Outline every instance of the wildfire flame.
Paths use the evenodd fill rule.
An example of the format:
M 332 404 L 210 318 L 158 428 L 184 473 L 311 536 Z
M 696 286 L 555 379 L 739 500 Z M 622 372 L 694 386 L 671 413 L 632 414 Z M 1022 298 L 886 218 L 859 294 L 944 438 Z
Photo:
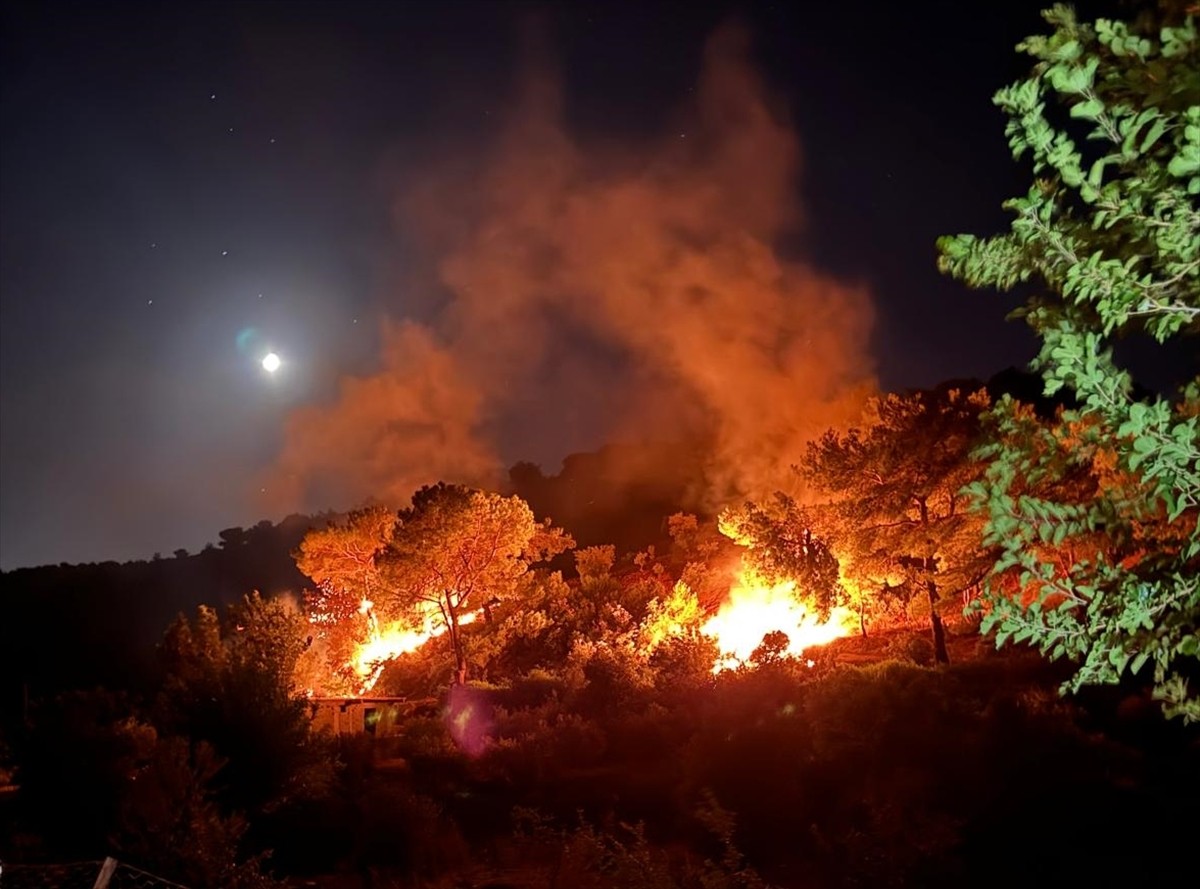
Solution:
M 739 573 L 726 601 L 715 615 L 702 625 L 701 632 L 714 639 L 722 653 L 713 672 L 734 668 L 747 662 L 768 633 L 777 631 L 786 634 L 789 642 L 784 655 L 798 658 L 808 648 L 824 644 L 853 633 L 856 618 L 851 610 L 839 607 L 833 609 L 825 621 L 798 598 L 796 582 L 790 580 L 772 585 L 764 582 L 749 569 L 743 568 Z
M 418 649 L 428 641 L 445 633 L 447 628 L 435 605 L 430 604 L 418 619 L 416 625 L 400 621 L 392 622 L 381 628 L 373 608 L 373 603 L 364 598 L 359 610 L 367 619 L 367 640 L 356 647 L 349 664 L 360 681 L 358 694 L 363 695 L 371 691 L 389 661 Z M 476 619 L 475 613 L 466 613 L 459 618 L 459 626 L 471 623 Z

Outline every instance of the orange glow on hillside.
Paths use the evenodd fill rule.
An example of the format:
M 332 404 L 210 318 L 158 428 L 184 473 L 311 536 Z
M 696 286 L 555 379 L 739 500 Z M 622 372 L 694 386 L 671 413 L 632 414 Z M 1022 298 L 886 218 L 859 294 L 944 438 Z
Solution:
M 808 648 L 825 644 L 853 633 L 856 619 L 854 613 L 846 608 L 834 608 L 827 619 L 823 621 L 799 599 L 795 581 L 786 581 L 772 585 L 764 582 L 748 569 L 743 568 L 739 573 L 726 601 L 715 615 L 703 624 L 700 632 L 714 639 L 722 653 L 714 672 L 732 668 L 747 663 L 767 633 L 778 631 L 787 635 L 789 642 L 785 655 L 797 658 Z

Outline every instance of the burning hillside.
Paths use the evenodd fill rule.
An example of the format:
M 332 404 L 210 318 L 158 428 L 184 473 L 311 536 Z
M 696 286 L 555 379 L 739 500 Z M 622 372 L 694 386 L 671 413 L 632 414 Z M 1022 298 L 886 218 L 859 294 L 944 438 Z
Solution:
M 854 632 L 856 617 L 848 608 L 834 607 L 822 616 L 817 598 L 795 578 L 765 578 L 753 565 L 755 554 L 744 539 L 738 541 L 744 550 L 716 609 L 703 610 L 685 581 L 673 582 L 664 566 L 642 553 L 638 569 L 624 577 L 612 574 L 612 548 L 594 548 L 577 553 L 581 577 L 567 585 L 557 572 L 521 572 L 521 583 L 505 588 L 502 581 L 516 577 L 510 568 L 496 576 L 500 581 L 480 586 L 480 576 L 461 567 L 491 548 L 506 529 L 486 529 L 471 513 L 487 503 L 521 501 L 479 493 L 458 501 L 462 519 L 436 525 L 438 534 L 423 541 L 439 555 L 453 550 L 464 555 L 428 561 L 437 568 L 415 573 L 400 563 L 415 556 L 410 540 L 416 520 L 384 528 L 385 513 L 376 511 L 352 518 L 345 528 L 319 530 L 303 548 L 303 563 L 320 576 L 325 591 L 308 597 L 308 613 L 317 646 L 326 661 L 309 684 L 319 694 L 335 692 L 363 695 L 374 690 L 388 664 L 450 634 L 462 681 L 469 661 L 482 668 L 481 655 L 467 656 L 466 651 L 499 651 L 536 636 L 543 646 L 550 637 L 564 637 L 563 654 L 568 657 L 581 646 L 613 646 L 637 662 L 646 662 L 666 638 L 711 640 L 718 654 L 713 672 L 749 664 L 766 638 L 773 657 L 800 658 L 806 650 Z M 368 533 L 376 534 L 377 550 L 360 549 L 349 572 L 316 572 L 319 551 L 333 547 L 343 554 L 354 547 L 340 536 Z M 726 556 L 718 556 L 712 564 L 690 563 L 689 574 L 707 573 L 709 588 L 730 570 Z M 337 584 L 376 589 L 382 608 L 364 595 L 355 608 L 336 609 L 351 591 Z M 388 579 L 403 576 L 427 585 L 429 591 L 417 596 L 387 590 Z M 502 604 L 503 618 L 479 622 L 485 601 Z M 459 569 L 453 588 L 443 589 L 445 565 Z M 445 659 L 450 653 L 439 648 L 431 656 Z

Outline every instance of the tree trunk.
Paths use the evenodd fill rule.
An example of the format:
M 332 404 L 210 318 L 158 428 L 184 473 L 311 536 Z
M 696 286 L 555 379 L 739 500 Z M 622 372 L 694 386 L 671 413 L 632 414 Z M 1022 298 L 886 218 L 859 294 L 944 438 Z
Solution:
M 451 608 L 447 610 L 447 623 L 456 664 L 455 685 L 464 685 L 466 681 L 467 667 L 465 656 L 460 636 L 456 610 Z
M 865 621 L 865 599 L 860 597 L 859 606 L 859 616 L 860 630 L 862 638 L 867 638 L 867 631 Z
M 949 664 L 949 660 L 946 642 L 944 626 L 936 605 L 939 597 L 935 580 L 928 579 L 926 585 L 929 601 L 932 633 L 935 652 L 935 661 L 940 664 Z
M 925 581 L 929 601 L 931 625 L 935 654 L 935 663 L 949 665 L 949 659 L 946 644 L 944 627 L 940 615 L 937 611 L 937 602 L 940 597 L 934 577 L 936 561 L 933 557 L 926 555 L 923 562 Z M 928 529 L 929 523 L 927 500 L 923 497 L 918 499 L 921 526 Z

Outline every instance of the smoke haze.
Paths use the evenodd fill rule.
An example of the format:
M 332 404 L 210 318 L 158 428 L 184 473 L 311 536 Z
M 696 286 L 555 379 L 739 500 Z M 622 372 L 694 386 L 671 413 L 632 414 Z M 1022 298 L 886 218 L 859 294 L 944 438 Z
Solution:
M 784 485 L 807 440 L 854 417 L 875 385 L 867 349 L 872 313 L 866 292 L 778 253 L 776 243 L 806 221 L 796 203 L 799 141 L 748 60 L 746 35 L 729 27 L 710 38 L 693 98 L 658 141 L 633 145 L 596 145 L 572 136 L 563 123 L 563 97 L 557 80 L 543 65 L 527 71 L 500 140 L 468 174 L 460 160 L 420 173 L 396 200 L 399 226 L 433 263 L 422 298 L 442 306 L 429 326 L 407 321 L 386 324 L 380 371 L 373 377 L 343 379 L 334 402 L 297 411 L 290 418 L 273 488 L 287 490 L 291 508 L 344 507 L 371 497 L 402 503 L 417 486 L 438 480 L 497 484 L 506 457 L 518 459 L 523 434 L 557 421 L 585 439 L 701 442 L 708 457 L 696 493 L 708 506 L 733 496 L 760 494 Z M 655 471 L 645 465 L 630 469 L 631 475 Z

